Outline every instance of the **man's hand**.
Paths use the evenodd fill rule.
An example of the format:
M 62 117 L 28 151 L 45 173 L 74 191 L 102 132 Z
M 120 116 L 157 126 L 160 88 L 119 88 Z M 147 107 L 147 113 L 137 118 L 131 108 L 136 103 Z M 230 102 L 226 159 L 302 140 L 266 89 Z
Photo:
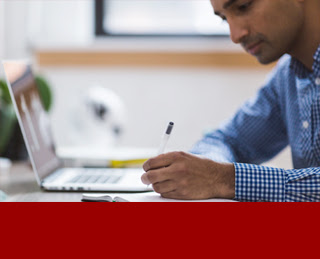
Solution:
M 146 172 L 142 175 L 141 179 L 144 184 L 152 184 L 155 192 L 160 193 L 162 197 L 180 199 L 196 199 L 219 198 L 234 198 L 235 194 L 235 172 L 234 165 L 230 163 L 218 163 L 211 160 L 183 152 L 171 152 L 149 159 L 144 163 L 143 168 Z

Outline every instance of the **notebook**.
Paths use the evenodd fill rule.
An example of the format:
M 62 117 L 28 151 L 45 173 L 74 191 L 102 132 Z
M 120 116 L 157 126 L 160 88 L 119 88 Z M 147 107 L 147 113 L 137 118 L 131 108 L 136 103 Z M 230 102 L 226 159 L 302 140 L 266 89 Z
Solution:
M 59 190 L 68 191 L 127 191 L 132 192 L 153 190 L 151 186 L 147 186 L 142 183 L 140 178 L 143 173 L 143 168 L 103 168 L 63 167 L 63 161 L 57 155 L 54 140 L 52 136 L 49 118 L 42 105 L 40 97 L 30 63 L 26 61 L 4 61 L 3 65 L 7 83 L 20 127 L 37 182 L 42 189 L 55 191 Z
M 187 200 L 173 199 L 163 198 L 160 194 L 153 192 L 148 192 L 146 193 L 124 194 L 119 195 L 105 194 L 88 193 L 84 193 L 83 192 L 81 201 L 88 202 L 235 202 L 235 200 L 227 199 L 220 199 L 216 198 L 197 200 Z

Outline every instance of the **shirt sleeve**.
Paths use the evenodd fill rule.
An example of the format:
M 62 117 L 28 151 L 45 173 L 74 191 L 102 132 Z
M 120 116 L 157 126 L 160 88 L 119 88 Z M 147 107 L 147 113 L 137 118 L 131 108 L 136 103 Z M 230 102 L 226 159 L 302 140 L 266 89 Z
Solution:
M 284 202 L 292 201 L 293 202 L 313 202 L 320 201 L 320 168 L 291 169 L 287 170 L 250 164 L 238 163 L 234 163 L 236 174 L 236 181 L 235 200 L 252 202 L 257 201 Z
M 288 145 L 288 140 L 284 116 L 281 111 L 277 84 L 273 83 L 272 76 L 265 86 L 260 89 L 256 95 L 245 103 L 240 108 L 232 118 L 221 125 L 218 129 L 208 133 L 198 142 L 191 148 L 191 153 L 203 155 L 211 159 L 218 161 L 260 164 L 269 160 L 275 156 Z

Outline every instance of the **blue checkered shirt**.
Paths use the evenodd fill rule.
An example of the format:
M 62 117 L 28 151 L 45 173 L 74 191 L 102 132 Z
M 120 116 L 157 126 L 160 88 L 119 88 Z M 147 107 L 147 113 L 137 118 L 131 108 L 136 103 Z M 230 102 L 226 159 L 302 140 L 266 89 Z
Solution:
M 284 55 L 279 61 L 276 67 L 269 76 L 265 84 L 258 92 L 255 97 L 247 101 L 236 113 L 233 117 L 216 130 L 207 134 L 191 148 L 191 153 L 203 155 L 216 161 L 233 162 L 235 167 L 235 200 L 244 201 L 272 201 L 276 202 L 295 201 L 320 201 L 320 45 L 314 56 L 312 71 L 308 70 L 302 63 L 288 55 Z M 288 170 L 259 165 L 271 159 L 288 145 L 291 147 L 293 165 L 293 169 Z

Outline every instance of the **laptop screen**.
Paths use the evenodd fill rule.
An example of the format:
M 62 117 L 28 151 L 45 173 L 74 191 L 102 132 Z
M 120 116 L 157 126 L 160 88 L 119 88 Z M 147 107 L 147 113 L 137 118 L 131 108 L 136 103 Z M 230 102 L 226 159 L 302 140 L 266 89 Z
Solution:
M 50 124 L 48 115 L 43 107 L 33 73 L 32 72 L 30 64 L 18 61 L 7 61 L 3 63 L 8 86 L 20 126 L 25 142 L 32 165 L 37 177 L 37 181 L 40 183 L 42 179 L 51 173 L 60 166 L 61 162 L 57 157 L 55 153 L 55 149 L 51 132 Z

